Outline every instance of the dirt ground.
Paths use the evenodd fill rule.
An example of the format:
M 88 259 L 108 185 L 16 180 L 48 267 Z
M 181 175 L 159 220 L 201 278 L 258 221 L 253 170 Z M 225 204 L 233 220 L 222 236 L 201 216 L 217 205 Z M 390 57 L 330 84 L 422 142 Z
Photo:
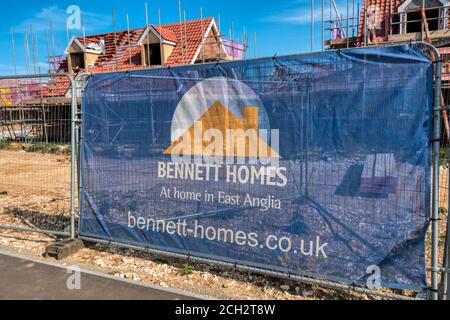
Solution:
M 0 225 L 28 227 L 36 227 L 58 231 L 63 231 L 67 220 L 70 206 L 70 158 L 66 156 L 23 152 L 25 151 L 4 150 L 0 152 Z
M 5 189 L 11 194 L 17 195 L 35 193 L 42 190 L 46 195 L 63 196 L 67 197 L 67 193 L 70 192 L 70 157 L 61 155 L 57 155 L 23 152 L 25 151 L 3 150 L 0 153 L 0 190 Z
M 189 263 L 184 260 L 174 259 L 136 251 L 101 245 L 93 245 L 82 250 L 64 262 L 70 265 L 75 265 L 116 276 L 170 288 L 176 288 L 215 298 L 232 300 L 237 299 L 287 300 L 354 299 L 358 300 L 377 299 L 364 295 L 323 288 L 286 280 L 282 280 L 203 264 Z M 2 150 L 0 154 L 0 225 L 16 226 L 30 228 L 42 228 L 47 226 L 64 230 L 69 210 L 70 182 L 70 160 L 68 156 L 31 153 L 12 150 Z M 46 246 L 57 239 L 53 237 L 31 233 L 24 233 L 8 230 L 0 230 L 0 246 L 24 254 L 42 258 Z M 445 225 L 441 223 L 441 241 L 444 241 Z M 431 238 L 427 236 L 428 244 Z

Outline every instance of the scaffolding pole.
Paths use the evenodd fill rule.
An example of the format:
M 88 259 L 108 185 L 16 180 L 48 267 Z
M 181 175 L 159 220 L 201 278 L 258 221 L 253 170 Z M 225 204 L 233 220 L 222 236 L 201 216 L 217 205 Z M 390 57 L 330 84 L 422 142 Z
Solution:
M 202 50 L 202 63 L 205 63 L 205 40 L 206 40 L 204 27 L 203 18 L 203 10 L 201 6 L 200 8 L 200 14 L 201 24 L 202 38 L 201 42 Z
M 132 63 L 131 48 L 131 42 L 130 31 L 129 16 L 127 12 L 126 17 L 127 28 L 128 42 L 128 48 L 129 62 L 130 67 Z
M 179 29 L 181 41 L 180 40 L 181 50 L 182 64 L 186 63 L 185 62 L 184 51 L 183 34 L 182 19 L 181 0 L 178 0 L 178 5 L 179 23 Z
M 349 36 L 350 38 L 349 27 L 350 20 L 349 17 L 349 0 L 347 0 L 347 4 L 346 21 L 346 28 L 347 32 L 345 33 L 347 34 L 346 41 L 347 39 L 346 44 L 347 48 L 349 48 Z
M 71 58 L 70 47 L 69 33 L 68 29 L 68 25 L 66 23 L 66 30 L 67 44 L 68 50 L 67 54 L 68 68 L 70 75 L 73 75 L 72 61 Z
M 364 47 L 368 46 L 367 45 L 367 8 L 363 7 L 364 13 Z
M 324 14 L 325 6 L 325 0 L 322 0 L 321 18 L 322 32 L 322 37 L 321 41 L 322 45 L 321 44 L 322 50 L 323 51 L 324 51 L 325 33 L 325 23 L 324 19 L 325 13 Z
M 147 47 L 144 46 L 144 52 L 147 52 L 147 56 L 146 54 L 147 60 L 147 67 L 149 67 L 151 63 L 150 62 L 151 59 L 149 47 L 149 33 L 150 29 L 149 22 L 149 16 L 148 5 L 146 1 L 145 5 L 146 23 L 146 33 L 147 31 L 146 37 L 147 43 L 146 45 Z M 161 38 L 161 30 L 159 30 L 160 36 Z
M 82 15 L 82 27 L 83 39 L 83 43 L 85 50 L 84 56 L 85 64 L 85 71 L 88 72 L 89 72 L 89 67 L 87 63 L 86 48 L 86 37 L 85 24 L 84 15 Z
M 355 29 L 356 25 L 355 16 L 355 0 L 353 0 L 352 3 L 352 36 L 354 39 L 355 35 Z
M 339 27 L 342 32 L 343 32 L 345 38 L 347 35 L 345 33 L 345 29 L 343 24 L 342 19 L 340 14 L 336 3 L 335 0 L 331 0 L 332 2 L 333 7 L 336 14 L 336 18 L 339 24 Z
M 184 33 L 184 42 L 186 50 L 185 52 L 186 52 L 185 56 L 186 60 L 185 64 L 187 64 L 189 63 L 188 58 L 188 53 L 187 55 L 188 49 L 188 45 L 187 30 L 187 23 L 186 16 L 186 12 L 185 10 L 183 11 L 184 17 L 184 29 L 183 27 Z
M 47 59 L 49 68 L 49 72 L 50 74 L 52 70 L 51 63 L 51 56 L 50 52 L 49 37 L 49 33 L 47 28 L 46 31 L 46 41 L 47 55 L 48 59 Z
M 158 9 L 158 24 L 160 31 L 159 30 L 160 34 L 160 55 L 161 65 L 165 65 L 165 62 L 163 58 L 164 53 L 163 46 L 162 35 L 161 18 L 161 11 L 159 7 Z M 150 62 L 150 57 L 149 59 L 149 64 Z
M 35 42 L 32 25 L 30 23 L 29 29 L 31 40 L 31 58 L 33 65 L 34 74 L 37 74 L 36 60 L 35 51 Z
M 329 0 L 329 14 L 330 30 L 330 40 L 333 39 L 333 29 L 334 25 L 333 20 L 332 1 L 333 0 Z
M 31 74 L 30 59 L 29 47 L 28 32 L 25 32 L 24 42 L 25 60 L 26 70 L 27 74 Z
M 254 58 L 258 57 L 257 56 L 257 34 L 258 33 L 254 32 Z
M 235 59 L 235 36 L 234 21 L 232 21 L 232 46 L 233 62 Z
M 117 43 L 116 26 L 115 13 L 115 9 L 113 6 L 112 11 L 113 29 L 114 42 L 115 50 L 116 55 L 115 53 L 116 71 L 118 67 L 118 62 L 117 47 Z
M 15 43 L 14 34 L 14 30 L 11 26 L 10 30 L 11 34 L 12 55 L 13 59 L 13 63 L 14 75 L 17 75 L 17 63 L 16 52 Z
M 35 52 L 37 68 L 38 74 L 41 74 L 41 69 L 39 59 L 39 47 L 38 34 L 35 34 Z M 39 79 L 40 83 L 42 79 L 40 77 Z
M 314 19 L 315 11 L 315 0 L 311 0 L 311 52 L 314 52 L 314 31 L 315 33 L 314 27 L 315 17 Z
M 53 28 L 52 22 L 50 20 L 50 28 L 51 42 L 52 48 L 53 64 L 53 68 L 56 73 L 56 61 L 54 61 L 54 60 L 56 56 L 55 48 L 55 44 Z

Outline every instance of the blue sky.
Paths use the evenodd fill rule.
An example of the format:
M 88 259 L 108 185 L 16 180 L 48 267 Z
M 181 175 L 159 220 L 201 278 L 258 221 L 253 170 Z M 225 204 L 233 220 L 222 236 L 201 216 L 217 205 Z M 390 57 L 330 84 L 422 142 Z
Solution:
M 149 4 L 150 23 L 157 23 L 157 12 L 160 7 L 162 23 L 178 21 L 178 0 L 139 0 L 135 1 L 103 0 L 80 0 L 60 1 L 52 0 L 4 2 L 0 14 L 0 74 L 13 74 L 10 27 L 15 30 L 15 40 L 17 56 L 17 67 L 18 73 L 26 73 L 25 62 L 24 35 L 31 24 L 38 41 L 39 61 L 43 70 L 48 69 L 47 62 L 46 30 L 52 20 L 55 37 L 55 47 L 61 54 L 67 44 L 65 26 L 67 17 L 66 10 L 70 5 L 78 5 L 84 14 L 86 34 L 112 31 L 112 8 L 115 7 L 117 28 L 126 30 L 126 14 L 129 13 L 131 28 L 145 26 L 145 2 Z M 250 36 L 249 56 L 253 56 L 253 33 L 257 32 L 257 56 L 267 56 L 309 51 L 311 46 L 311 19 L 310 14 L 311 0 L 230 0 L 226 1 L 188 0 L 182 0 L 182 6 L 187 15 L 187 19 L 200 18 L 200 6 L 202 6 L 204 16 L 221 16 L 222 33 L 227 34 L 234 20 L 236 38 L 241 37 L 244 29 Z M 316 49 L 320 49 L 321 32 L 320 15 L 321 0 L 316 0 L 316 30 L 315 45 Z M 347 0 L 338 0 L 338 6 L 344 8 L 339 3 L 345 4 Z M 328 0 L 325 0 L 327 11 L 329 13 Z M 82 34 L 81 30 L 76 30 L 76 34 Z

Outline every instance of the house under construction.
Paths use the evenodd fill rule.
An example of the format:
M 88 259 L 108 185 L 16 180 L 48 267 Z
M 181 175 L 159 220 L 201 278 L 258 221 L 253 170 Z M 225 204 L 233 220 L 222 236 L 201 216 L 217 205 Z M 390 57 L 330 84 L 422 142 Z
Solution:
M 50 68 L 49 72 L 55 74 L 71 74 L 75 79 L 83 73 L 96 73 L 166 67 L 210 62 L 240 60 L 245 59 L 247 50 L 246 37 L 244 36 L 241 43 L 223 36 L 214 17 L 159 25 L 150 24 L 145 27 L 93 35 L 73 36 L 62 56 L 50 56 L 48 62 Z M 0 80 L 0 139 L 30 142 L 36 141 L 45 142 L 68 142 L 70 138 L 70 115 L 71 97 L 70 82 L 68 78 L 56 76 L 29 80 Z
M 353 1 L 347 0 L 347 6 L 343 6 L 343 12 L 339 12 L 335 0 L 330 0 L 329 20 L 323 19 L 323 38 L 328 34 L 328 40 L 324 39 L 324 48 L 336 49 L 343 48 L 381 45 L 399 43 L 407 43 L 419 41 L 430 43 L 437 48 L 443 60 L 442 87 L 442 106 L 450 105 L 450 1 L 446 0 L 362 0 L 361 6 Z M 447 112 L 443 111 L 442 117 L 443 127 L 442 140 L 444 145 L 448 145 L 450 138 L 450 127 Z M 328 8 L 323 8 L 323 12 L 328 12 Z

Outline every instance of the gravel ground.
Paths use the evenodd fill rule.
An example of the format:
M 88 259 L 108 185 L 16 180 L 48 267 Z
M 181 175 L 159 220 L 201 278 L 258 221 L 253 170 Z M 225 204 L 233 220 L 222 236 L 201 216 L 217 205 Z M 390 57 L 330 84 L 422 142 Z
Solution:
M 359 300 L 371 300 L 375 298 L 364 295 L 348 293 L 264 276 L 242 272 L 231 269 L 219 268 L 209 265 L 193 263 L 188 264 L 183 260 L 169 258 L 122 248 L 93 245 L 62 261 L 67 265 L 76 265 L 91 270 L 123 278 L 168 288 L 175 288 L 217 299 L 232 300 L 344 300 L 352 299 Z M 0 248 L 14 251 L 23 255 L 44 259 L 43 254 L 47 245 L 53 242 L 55 238 L 37 234 L 30 235 L 13 231 L 0 230 Z
M 335 299 L 355 299 L 359 300 L 376 299 L 362 294 L 349 293 L 258 275 L 202 264 L 192 263 L 188 265 L 185 260 L 174 259 L 136 251 L 100 245 L 91 245 L 63 262 L 116 276 L 170 288 L 176 288 L 220 299 L 306 300 Z M 15 151 L 0 151 L 0 225 L 12 225 L 20 227 L 43 227 L 47 224 L 57 225 L 62 231 L 67 223 L 68 201 L 68 176 L 69 164 L 67 156 L 29 154 Z M 0 247 L 34 257 L 42 257 L 46 246 L 58 239 L 49 236 L 5 230 L 0 230 Z M 440 240 L 444 241 L 445 219 L 440 224 L 441 236 Z M 430 237 L 428 235 L 427 242 L 429 248 Z M 427 260 L 429 260 L 429 250 L 427 250 Z

